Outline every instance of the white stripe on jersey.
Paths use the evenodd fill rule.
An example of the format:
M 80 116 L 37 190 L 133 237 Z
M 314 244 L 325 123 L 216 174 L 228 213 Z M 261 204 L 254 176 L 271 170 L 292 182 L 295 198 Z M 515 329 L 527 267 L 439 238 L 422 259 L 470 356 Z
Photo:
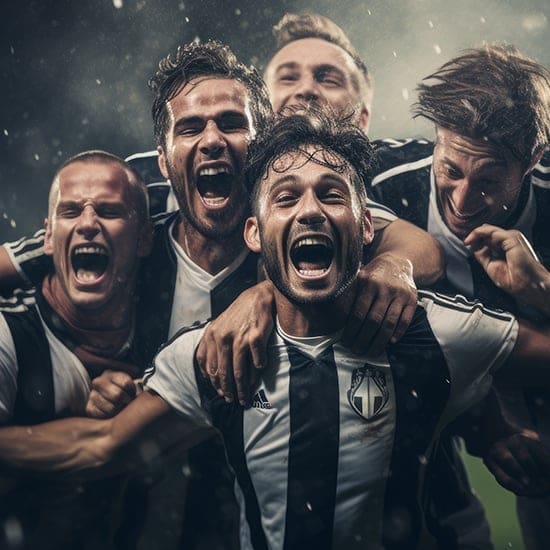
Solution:
M 149 151 L 138 153 L 133 154 L 125 158 L 125 162 L 129 162 L 135 159 L 145 158 L 152 157 L 158 157 L 158 153 L 156 150 L 152 150 L 150 151 Z
M 403 173 L 419 169 L 429 165 L 432 163 L 433 155 L 430 156 L 411 163 L 406 163 L 392 168 L 386 171 L 379 174 L 373 178 L 371 185 L 374 186 L 387 179 Z
M 44 229 L 40 229 L 32 236 L 34 237 L 26 238 L 24 237 L 19 239 L 16 241 L 6 243 L 14 252 L 18 253 L 28 247 L 31 248 L 37 246 L 42 247 L 44 239 L 45 231 Z

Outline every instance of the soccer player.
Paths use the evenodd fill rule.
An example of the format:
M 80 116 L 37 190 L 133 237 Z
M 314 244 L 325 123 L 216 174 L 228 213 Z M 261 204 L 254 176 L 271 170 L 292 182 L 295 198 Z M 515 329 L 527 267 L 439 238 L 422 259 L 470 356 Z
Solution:
M 550 312 L 550 233 L 546 225 L 550 208 L 550 156 L 547 152 L 550 141 L 550 71 L 511 47 L 486 46 L 465 53 L 449 61 L 419 85 L 419 99 L 413 112 L 434 122 L 436 135 L 435 144 L 425 140 L 385 141 L 379 150 L 385 169 L 372 180 L 372 193 L 404 218 L 429 231 L 443 246 L 447 259 L 446 277 L 448 290 L 454 290 L 491 306 L 504 308 L 530 319 L 547 319 Z M 533 488 L 515 480 L 534 478 L 518 464 L 528 450 L 525 446 L 508 448 L 501 441 L 489 464 L 500 482 L 520 494 Z M 527 549 L 543 548 L 546 544 L 547 523 L 539 518 L 550 513 L 549 499 L 518 497 L 518 512 Z M 534 388 L 523 397 L 517 393 L 511 407 L 515 417 L 537 430 L 548 443 L 549 392 Z
M 135 309 L 134 290 L 139 261 L 149 252 L 151 241 L 146 188 L 139 175 L 121 159 L 103 151 L 89 151 L 68 159 L 56 172 L 50 190 L 44 249 L 52 261 L 53 267 L 33 296 L 22 291 L 0 305 L 0 426 L 35 424 L 70 415 L 84 415 L 93 379 L 108 368 L 114 381 L 121 379 L 121 394 L 133 396 L 135 388 L 127 383 L 126 377 L 140 377 L 146 365 L 133 332 Z M 112 476 L 86 483 L 41 480 L 9 471 L 9 491 L 3 491 L 0 506 L 2 548 L 110 548 L 115 514 L 114 505 L 124 487 L 124 478 Z M 15 531 L 20 533 L 22 546 L 18 546 L 18 537 L 10 538 Z
M 252 252 L 261 252 L 268 277 L 274 282 L 277 322 L 268 350 L 269 360 L 249 409 L 222 399 L 200 371 L 193 358 L 204 327 L 185 329 L 161 350 L 145 380 L 146 390 L 111 420 L 67 419 L 36 427 L 32 434 L 41 447 L 30 450 L 20 434 L 26 428 L 6 428 L 0 444 L 1 460 L 42 469 L 76 469 L 102 464 L 115 451 L 172 408 L 199 427 L 215 426 L 221 431 L 238 483 L 237 491 L 241 506 L 241 548 L 425 548 L 424 515 L 417 498 L 438 429 L 485 392 L 494 374 L 550 384 L 546 361 L 550 346 L 550 335 L 505 313 L 486 310 L 479 304 L 428 293 L 422 294 L 413 322 L 402 339 L 381 355 L 354 354 L 341 345 L 340 338 L 354 295 L 364 246 L 373 241 L 373 228 L 366 201 L 365 180 L 370 176 L 371 146 L 362 130 L 324 118 L 299 115 L 283 118 L 251 145 L 246 181 L 253 183 L 253 216 L 247 220 L 243 235 Z M 55 444 L 68 433 L 72 434 L 65 446 Z

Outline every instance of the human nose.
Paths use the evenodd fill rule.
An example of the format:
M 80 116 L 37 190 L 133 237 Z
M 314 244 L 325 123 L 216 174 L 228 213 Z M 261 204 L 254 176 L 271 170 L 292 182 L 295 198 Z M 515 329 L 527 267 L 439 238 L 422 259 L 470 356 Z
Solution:
M 318 101 L 321 95 L 318 84 L 315 79 L 311 76 L 304 76 L 299 80 L 294 93 L 297 100 L 308 102 L 313 102 Z
M 204 154 L 210 157 L 218 157 L 226 147 L 226 142 L 222 133 L 214 121 L 208 121 L 202 133 L 200 144 L 200 151 Z
M 83 208 L 78 220 L 77 232 L 87 238 L 93 238 L 100 230 L 99 222 L 97 214 L 95 210 L 92 205 L 88 205 Z
M 476 212 L 479 208 L 479 202 L 483 197 L 478 191 L 474 189 L 470 181 L 466 179 L 456 182 L 452 192 L 452 197 L 453 203 L 458 213 L 465 215 L 469 213 Z
M 314 192 L 308 190 L 302 197 L 299 204 L 299 212 L 297 219 L 300 224 L 307 225 L 321 224 L 327 219 L 321 207 L 321 205 L 317 197 Z

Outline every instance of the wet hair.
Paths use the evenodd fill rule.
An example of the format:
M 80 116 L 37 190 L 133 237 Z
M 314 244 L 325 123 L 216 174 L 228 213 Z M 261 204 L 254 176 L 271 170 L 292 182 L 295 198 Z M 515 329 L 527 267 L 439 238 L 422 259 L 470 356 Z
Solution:
M 318 38 L 338 46 L 350 55 L 363 77 L 363 86 L 358 82 L 359 90 L 367 106 L 372 102 L 373 79 L 366 65 L 342 29 L 330 19 L 321 15 L 307 12 L 305 13 L 286 13 L 273 28 L 273 32 L 276 42 L 276 53 L 288 44 L 294 41 L 309 38 Z
M 245 173 L 246 183 L 251 193 L 251 201 L 253 213 L 258 214 L 261 185 L 269 170 L 284 172 L 290 166 L 273 168 L 276 161 L 286 154 L 296 152 L 303 154 L 306 159 L 328 167 L 339 173 L 351 172 L 351 181 L 362 212 L 367 208 L 367 200 L 366 185 L 370 182 L 375 157 L 370 141 L 362 130 L 351 123 L 349 117 L 342 118 L 326 108 L 312 108 L 306 111 L 286 112 L 278 116 L 270 126 L 263 129 L 251 143 L 249 147 Z
M 141 223 L 144 224 L 148 222 L 149 218 L 149 201 L 147 189 L 139 173 L 126 162 L 117 156 L 102 150 L 89 150 L 75 155 L 64 161 L 56 171 L 53 178 L 49 194 L 48 209 L 48 216 L 51 217 L 57 200 L 59 189 L 59 177 L 61 172 L 68 166 L 78 162 L 92 163 L 117 164 L 123 168 L 127 175 L 130 193 L 136 212 Z
M 523 55 L 515 47 L 500 45 L 486 45 L 480 48 L 468 50 L 446 63 L 436 72 L 426 77 L 418 87 L 418 102 L 413 105 L 413 116 L 422 116 L 434 122 L 436 126 L 450 130 L 471 139 L 485 140 L 501 157 L 507 150 L 527 167 L 550 143 L 550 73 L 546 68 Z
M 169 120 L 167 108 L 167 103 L 177 95 L 185 85 L 195 78 L 204 77 L 216 77 L 236 80 L 242 83 L 246 89 L 250 100 L 251 114 L 255 129 L 260 128 L 269 122 L 272 111 L 265 85 L 259 73 L 252 67 L 248 67 L 241 63 L 228 47 L 217 41 L 208 41 L 204 43 L 194 42 L 178 47 L 174 55 L 169 55 L 160 61 L 157 71 L 149 82 L 149 86 L 155 95 L 152 110 L 155 137 L 159 145 L 165 145 L 166 136 Z

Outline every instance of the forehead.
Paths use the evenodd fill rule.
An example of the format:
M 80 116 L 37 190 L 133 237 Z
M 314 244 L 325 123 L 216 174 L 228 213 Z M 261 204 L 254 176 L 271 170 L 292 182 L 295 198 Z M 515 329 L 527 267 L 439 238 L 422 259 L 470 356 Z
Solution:
M 207 77 L 198 77 L 186 83 L 183 87 L 168 103 L 168 109 L 172 116 L 176 120 L 182 117 L 193 117 L 198 116 L 209 117 L 228 110 L 242 112 L 248 114 L 249 97 L 245 85 L 235 79 Z
M 437 128 L 436 132 L 437 134 L 436 147 L 434 151 L 434 160 L 439 161 L 450 160 L 471 165 L 503 167 L 509 166 L 515 159 L 495 149 L 493 146 L 482 140 L 473 139 L 459 134 L 451 130 L 443 128 Z
M 290 151 L 278 157 L 271 162 L 265 175 L 265 179 L 270 183 L 274 184 L 282 178 L 294 177 L 308 183 L 313 183 L 320 178 L 332 178 L 348 182 L 351 186 L 351 175 L 352 171 L 348 163 L 335 153 L 331 151 L 313 145 L 309 145 L 301 150 Z
M 317 38 L 303 38 L 289 43 L 279 50 L 270 61 L 266 71 L 266 78 L 273 76 L 275 72 L 285 66 L 294 66 L 303 70 L 314 70 L 318 67 L 324 65 L 331 65 L 357 78 L 359 71 L 352 58 L 347 52 L 340 47 L 323 39 Z
M 114 162 L 92 161 L 77 161 L 67 166 L 59 173 L 58 184 L 58 200 L 63 201 L 67 200 L 100 199 L 120 199 L 125 197 L 129 187 L 128 175 L 122 166 Z

